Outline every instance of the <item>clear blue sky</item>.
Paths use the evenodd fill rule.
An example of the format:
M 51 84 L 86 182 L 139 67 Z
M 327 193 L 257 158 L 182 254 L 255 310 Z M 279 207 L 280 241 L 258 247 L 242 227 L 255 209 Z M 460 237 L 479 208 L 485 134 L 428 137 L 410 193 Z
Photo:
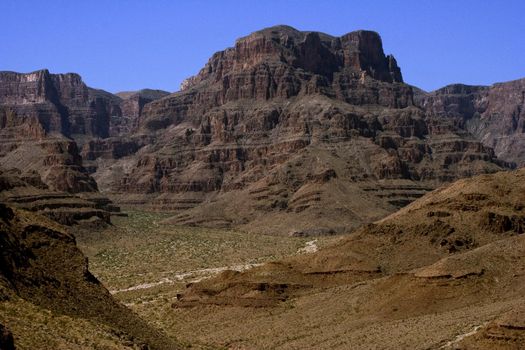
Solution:
M 181 81 L 197 72 L 214 52 L 233 45 L 236 38 L 265 27 L 285 23 L 301 30 L 315 30 L 338 36 L 357 29 L 377 30 L 382 36 L 385 52 L 394 54 L 401 68 L 405 81 L 427 90 L 432 90 L 450 83 L 487 84 L 525 77 L 525 0 L 437 0 L 331 1 L 327 0 L 277 1 L 223 1 L 99 0 L 0 0 L 0 69 L 27 72 L 47 67 L 55 73 L 74 72 L 80 73 L 88 85 L 114 92 L 148 87 L 176 91 Z

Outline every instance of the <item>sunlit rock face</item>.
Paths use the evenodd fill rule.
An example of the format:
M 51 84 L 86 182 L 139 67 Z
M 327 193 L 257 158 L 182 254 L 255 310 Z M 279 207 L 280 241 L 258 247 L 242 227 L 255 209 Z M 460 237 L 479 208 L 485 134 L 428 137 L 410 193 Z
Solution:
M 458 178 L 510 168 L 524 158 L 516 150 L 507 155 L 512 145 L 520 145 L 521 116 L 520 83 L 509 83 L 487 87 L 450 86 L 429 94 L 404 83 L 395 58 L 384 53 L 380 36 L 375 32 L 359 30 L 337 37 L 317 32 L 303 32 L 287 26 L 278 26 L 261 30 L 237 40 L 234 46 L 214 54 L 198 74 L 184 81 L 179 92 L 171 94 L 157 90 L 144 90 L 114 94 L 88 88 L 76 74 L 51 74 L 45 70 L 28 74 L 0 72 L 0 131 L 6 136 L 0 146 L 3 163 L 14 167 L 35 164 L 20 145 L 21 140 L 45 140 L 44 158 L 63 150 L 49 162 L 84 178 L 81 189 L 68 184 L 77 182 L 73 175 L 48 176 L 41 166 L 32 166 L 51 187 L 73 191 L 100 190 L 111 193 L 121 202 L 184 213 L 182 223 L 207 222 L 210 214 L 220 223 L 248 222 L 262 213 L 290 214 L 310 211 L 315 216 L 330 207 L 328 198 L 336 192 L 343 202 L 359 203 L 359 199 L 370 204 L 372 214 L 364 216 L 352 209 L 332 208 L 354 223 L 364 222 L 392 211 L 441 184 Z M 48 142 L 73 142 L 76 146 L 51 147 Z M 16 162 L 15 150 L 24 155 L 25 163 Z M 198 210 L 217 202 L 220 208 Z M 236 198 L 239 211 L 228 196 Z M 235 214 L 241 219 L 224 218 Z
M 51 133 L 60 133 L 67 136 L 84 135 L 95 137 L 109 137 L 110 119 L 112 115 L 121 115 L 118 97 L 100 90 L 91 89 L 86 86 L 79 75 L 74 73 L 62 74 L 50 74 L 47 69 L 26 74 L 10 72 L 0 72 L 0 104 L 9 107 L 22 117 L 36 117 L 46 132 Z
M 514 162 L 519 166 L 525 165 L 525 79 L 495 84 L 491 86 L 470 86 L 457 84 L 448 86 L 425 95 L 419 102 L 429 115 L 442 116 L 455 121 L 481 141 L 485 146 L 493 148 L 496 156 L 501 159 L 510 162 Z

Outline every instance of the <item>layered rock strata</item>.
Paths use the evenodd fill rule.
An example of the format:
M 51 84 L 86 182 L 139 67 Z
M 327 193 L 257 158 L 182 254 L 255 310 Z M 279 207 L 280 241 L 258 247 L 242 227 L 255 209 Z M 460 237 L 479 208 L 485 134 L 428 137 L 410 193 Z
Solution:
M 300 230 L 317 229 L 305 223 L 304 217 L 334 217 L 317 228 L 344 230 L 392 211 L 440 184 L 461 177 L 500 170 L 512 165 L 498 160 L 491 148 L 482 144 L 462 126 L 449 118 L 427 114 L 414 98 L 413 88 L 403 83 L 401 72 L 394 58 L 384 54 L 380 37 L 375 32 L 359 31 L 336 37 L 314 32 L 301 32 L 285 25 L 259 31 L 238 40 L 234 47 L 214 54 L 199 74 L 185 81 L 181 91 L 145 105 L 140 118 L 138 134 L 150 136 L 150 144 L 139 149 L 135 155 L 99 166 L 95 178 L 104 179 L 106 189 L 118 193 L 132 193 L 128 203 L 137 203 L 142 198 L 153 207 L 183 211 L 169 222 L 183 224 L 238 226 L 251 230 L 251 223 L 265 218 L 296 217 L 286 222 Z M 328 199 L 335 194 L 341 203 L 354 202 L 349 205 L 335 205 Z M 118 177 L 111 178 L 109 168 L 117 169 Z M 333 219 L 340 222 L 336 226 L 326 227 Z M 370 209 L 362 211 L 362 203 L 370 203 Z M 274 227 L 273 232 L 287 229 Z
M 491 86 L 471 86 L 458 84 L 448 86 L 430 93 L 421 95 L 418 99 L 418 104 L 427 111 L 429 115 L 444 117 L 457 123 L 477 138 L 487 147 L 493 148 L 496 156 L 502 160 L 515 163 L 521 166 L 525 165 L 525 105 L 525 79 L 495 84 Z
M 522 80 L 488 87 L 451 86 L 429 94 L 405 83 L 394 56 L 384 54 L 379 34 L 369 31 L 357 31 L 338 37 L 316 32 L 302 32 L 287 26 L 278 26 L 259 31 L 237 40 L 234 47 L 215 53 L 200 72 L 183 83 L 179 92 L 169 95 L 163 91 L 149 90 L 112 94 L 88 88 L 75 74 L 53 75 L 46 71 L 24 74 L 5 72 L 0 75 L 0 118 L 2 163 L 17 168 L 30 163 L 50 187 L 71 192 L 102 191 L 124 204 L 177 212 L 171 223 L 239 227 L 249 230 L 267 227 L 266 220 L 283 224 L 268 231 L 285 233 L 291 229 L 302 232 L 343 231 L 385 215 L 441 184 L 463 177 L 511 168 L 523 162 L 521 139 Z M 63 172 L 49 171 L 30 153 L 22 147 L 21 139 L 43 142 L 45 150 L 38 159 L 54 154 L 51 162 Z

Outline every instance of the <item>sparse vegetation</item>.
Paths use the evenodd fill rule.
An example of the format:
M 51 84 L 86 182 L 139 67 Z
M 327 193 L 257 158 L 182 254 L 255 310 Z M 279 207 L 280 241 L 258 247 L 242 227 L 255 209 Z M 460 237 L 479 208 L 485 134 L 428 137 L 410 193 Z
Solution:
M 169 283 L 161 283 L 151 287 L 114 294 L 126 304 L 149 303 L 161 297 L 167 289 L 171 294 L 189 281 L 216 274 L 214 268 L 238 267 L 242 265 L 252 265 L 275 260 L 297 253 L 312 238 L 298 237 L 289 237 L 253 234 L 229 230 L 164 225 L 160 223 L 169 214 L 134 211 L 130 211 L 128 217 L 117 217 L 113 219 L 114 225 L 100 232 L 77 232 L 77 243 L 89 259 L 90 271 L 100 279 L 109 290 L 113 291 L 127 289 L 143 284 L 153 284 L 169 280 Z M 321 246 L 334 239 L 334 237 L 319 238 L 316 243 Z
M 126 344 L 126 340 L 119 337 L 119 332 L 100 323 L 96 323 L 82 318 L 59 315 L 53 313 L 47 309 L 41 308 L 20 298 L 14 298 L 0 303 L 0 323 L 6 326 L 14 333 L 16 349 L 21 350 L 37 349 L 41 350 L 74 349 L 86 350 L 91 349 L 107 350 L 114 349 L 133 349 L 133 343 Z

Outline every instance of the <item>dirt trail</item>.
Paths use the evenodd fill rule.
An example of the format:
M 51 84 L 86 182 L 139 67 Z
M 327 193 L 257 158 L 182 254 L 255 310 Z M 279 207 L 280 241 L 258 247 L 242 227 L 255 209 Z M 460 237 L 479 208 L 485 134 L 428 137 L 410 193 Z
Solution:
M 200 281 L 203 279 L 211 277 L 227 270 L 239 271 L 239 272 L 258 266 L 262 265 L 260 262 L 255 264 L 241 264 L 237 265 L 213 268 L 201 269 L 175 274 L 171 277 L 166 277 L 156 282 L 146 283 L 141 284 L 137 285 L 127 288 L 115 290 L 110 290 L 110 294 L 115 294 L 123 292 L 127 292 L 136 290 L 147 289 L 164 284 L 173 284 L 177 282 L 186 281 L 191 283 L 195 283 Z
M 454 340 L 448 342 L 443 346 L 439 349 L 449 349 L 460 342 L 465 338 L 473 335 L 477 333 L 480 329 L 484 327 L 487 323 L 484 323 L 484 324 L 474 327 L 472 331 L 462 334 L 458 335 Z

